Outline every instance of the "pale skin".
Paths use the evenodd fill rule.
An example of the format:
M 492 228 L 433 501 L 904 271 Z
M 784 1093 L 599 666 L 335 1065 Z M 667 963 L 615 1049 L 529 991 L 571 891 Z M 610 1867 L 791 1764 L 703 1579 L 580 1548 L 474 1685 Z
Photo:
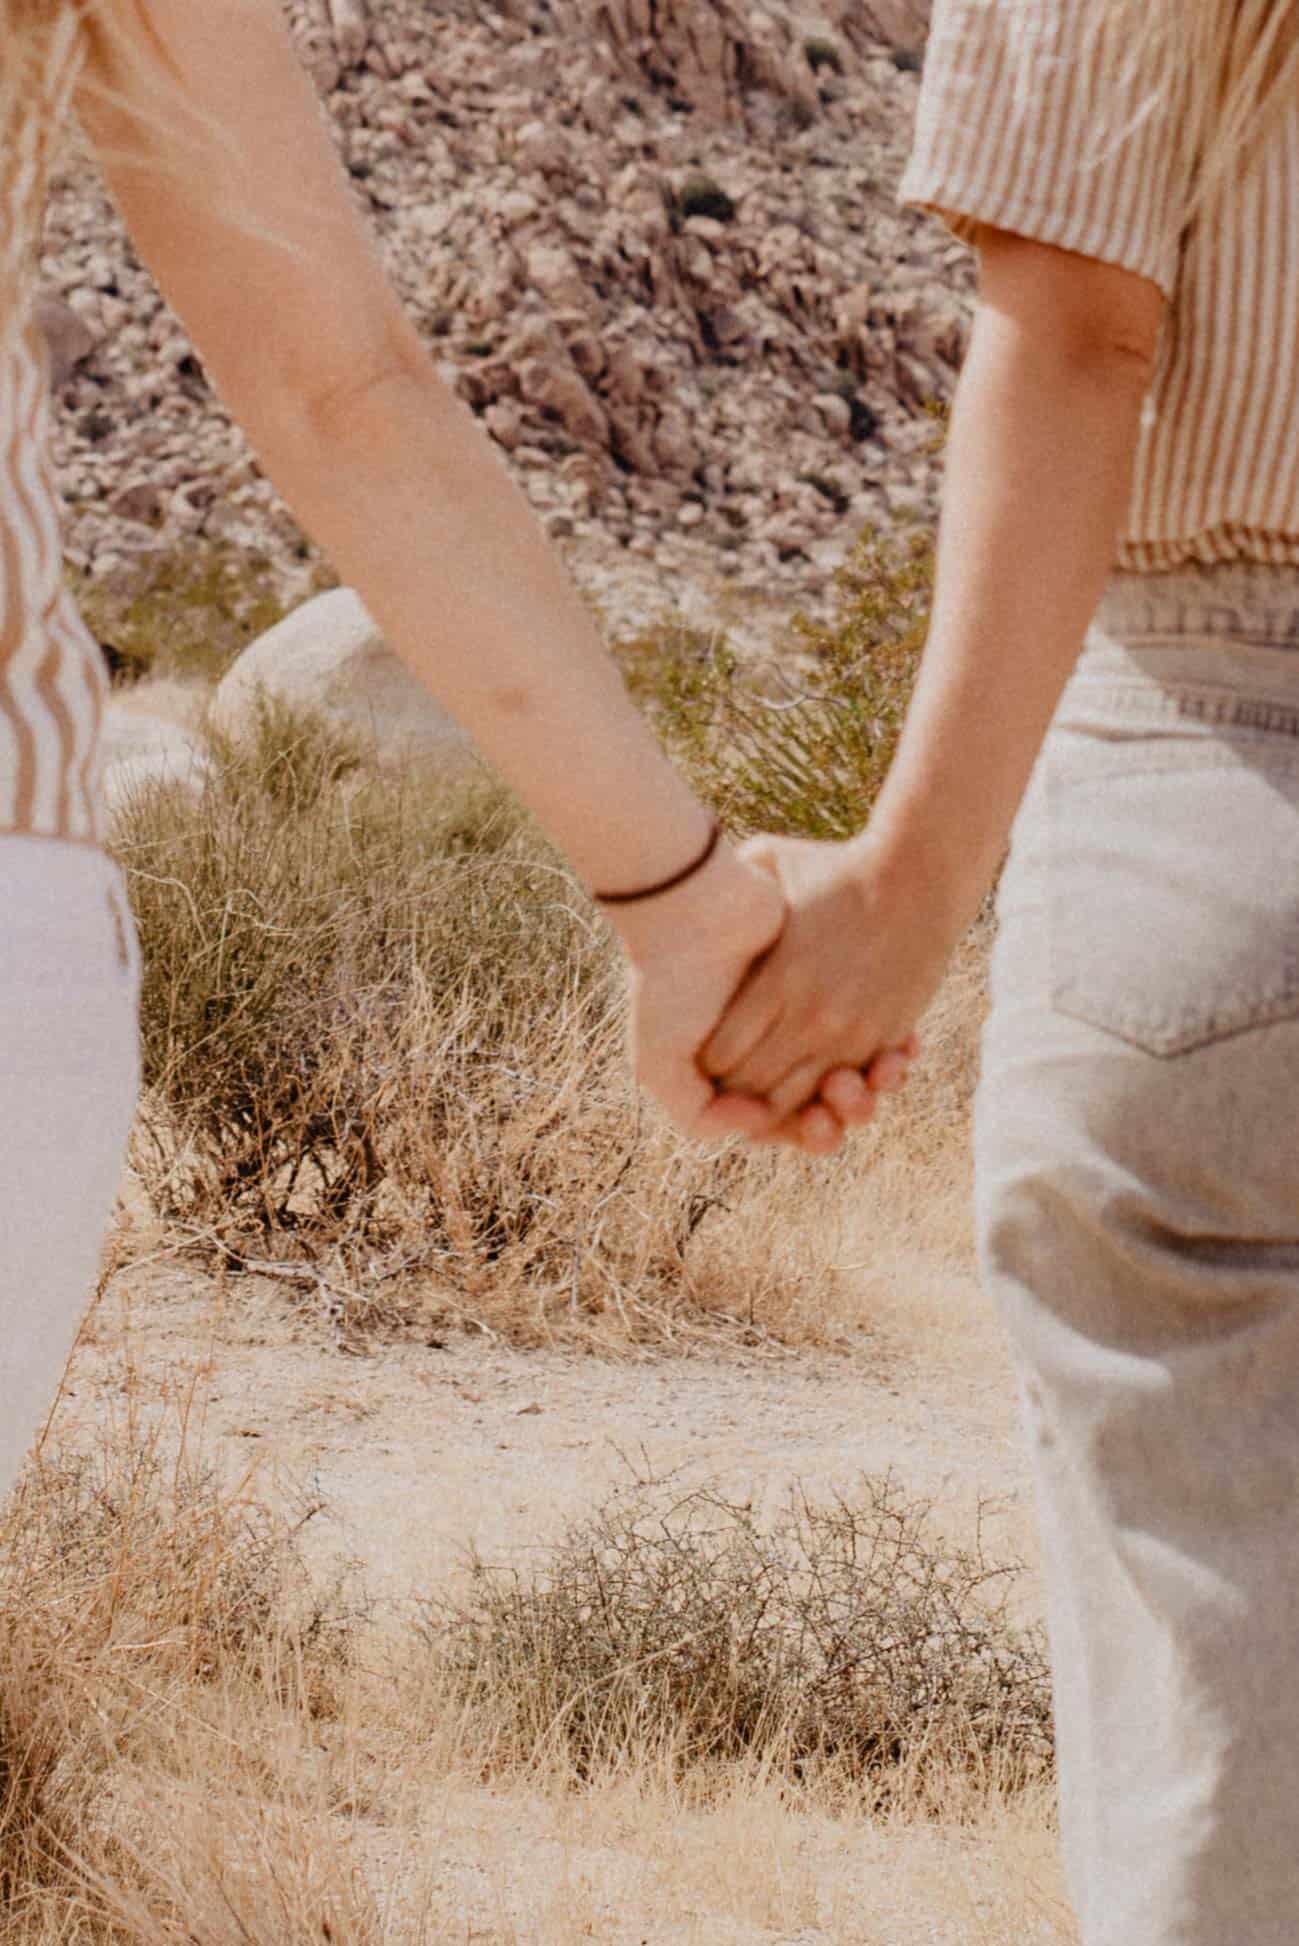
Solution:
M 1164 303 L 1159 287 L 1133 272 L 987 228 L 981 234 L 979 304 L 951 418 L 932 619 L 919 679 L 896 758 L 865 831 L 842 845 L 762 838 L 742 850 L 778 880 L 791 910 L 778 944 L 749 975 L 700 1057 L 705 1070 L 731 1090 L 767 1099 L 782 1137 L 827 1150 L 872 1106 L 855 1075 L 879 1050 L 905 1042 L 936 990 L 951 954 L 992 882 L 1033 764 L 1107 576 L 1129 499 L 1142 404 L 1152 376 Z M 735 1093 L 722 1093 L 702 1118 L 709 1128 L 744 1127 Z M 809 1125 L 805 1107 L 819 1088 L 839 1126 Z
M 585 605 L 473 415 L 442 381 L 381 268 L 314 97 L 271 0 L 229 0 L 219 8 L 148 0 L 148 19 L 195 108 L 221 135 L 162 127 L 142 137 L 167 90 L 144 38 L 137 69 L 93 52 L 76 105 L 136 244 L 288 506 L 370 608 L 397 653 L 456 717 L 593 889 L 628 890 L 660 880 L 699 852 L 709 819 L 631 704 Z M 933 624 L 921 679 L 897 760 L 868 830 L 846 845 L 723 844 L 702 871 L 659 899 L 607 909 L 630 965 L 637 1074 L 685 1133 L 706 1141 L 737 1134 L 828 1152 L 905 1078 L 917 1021 L 992 876 L 1028 771 L 1102 585 L 1123 511 L 1162 299 L 1143 278 L 990 231 L 982 237 L 980 307 L 953 414 Z

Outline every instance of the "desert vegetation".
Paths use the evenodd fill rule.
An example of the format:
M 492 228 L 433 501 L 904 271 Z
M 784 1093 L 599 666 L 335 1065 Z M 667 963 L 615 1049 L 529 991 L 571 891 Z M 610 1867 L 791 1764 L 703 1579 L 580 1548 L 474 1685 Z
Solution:
M 902 1801 L 910 1812 L 948 1809 L 953 1774 L 1009 1793 L 1050 1774 L 1052 1735 L 1043 1643 L 1011 1626 L 994 1590 L 1015 1572 L 975 1551 L 945 1549 L 926 1531 L 925 1512 L 886 1478 L 819 1504 L 797 1490 L 772 1522 L 759 1521 L 750 1501 L 710 1487 L 635 1477 L 552 1548 L 538 1571 L 526 1575 L 474 1558 L 467 1592 L 423 1604 L 421 1629 L 455 1693 L 491 1724 L 493 1764 L 531 1764 L 549 1754 L 582 1782 L 633 1763 L 654 1765 L 679 1783 L 694 1783 L 729 1762 L 756 1761 L 795 1784 L 812 1781 L 827 1799 L 845 1792 L 869 1816 Z
M 129 1414 L 124 1436 L 99 1448 L 71 1442 L 34 1456 L 0 1530 L 0 1938 L 17 1942 L 322 1939 L 341 1898 L 340 1939 L 373 1937 L 346 1921 L 347 1888 L 314 1883 L 295 1831 L 305 1828 L 311 1726 L 337 1721 L 363 1610 L 341 1588 L 315 1589 L 304 1572 L 296 1544 L 298 1527 L 318 1510 L 307 1504 L 294 1519 L 274 1514 L 244 1488 L 223 1491 L 192 1451 L 169 1463 Z
M 119 816 L 114 847 L 128 875 L 146 960 L 142 1018 L 146 1087 L 134 1150 L 140 1179 L 179 1243 L 242 1268 L 274 1265 L 282 1280 L 358 1325 L 395 1329 L 474 1321 L 527 1343 L 561 1334 L 601 1343 L 774 1335 L 788 1342 L 834 1334 L 837 1215 L 850 1179 L 954 1147 L 971 1078 L 970 1013 L 978 1006 L 980 944 L 974 939 L 931 1023 L 928 1073 L 883 1133 L 828 1168 L 770 1152 L 703 1152 L 676 1137 L 637 1094 L 627 1071 L 622 976 L 606 929 L 566 867 L 492 776 L 384 770 L 327 721 L 267 700 L 252 737 L 210 736 L 214 769 L 198 796 L 163 783 L 137 792 Z M 664 625 L 618 647 L 629 681 L 731 828 L 833 833 L 859 826 L 889 759 L 922 635 L 931 556 L 923 538 L 890 546 L 867 534 L 840 576 L 841 614 L 834 629 L 797 621 L 782 675 L 743 665 L 722 638 Z
M 886 533 L 867 527 L 833 576 L 834 613 L 824 624 L 796 612 L 779 651 L 768 664 L 748 665 L 723 638 L 669 624 L 620 644 L 629 686 L 656 721 L 667 743 L 734 832 L 768 831 L 819 839 L 847 838 L 862 827 L 891 760 L 926 632 L 934 562 L 932 531 L 917 527 Z
M 171 1458 L 128 1412 L 129 1433 L 97 1448 L 70 1441 L 36 1454 L 0 1534 L 0 1940 L 62 1946 L 283 1946 L 283 1942 L 441 1941 L 455 1936 L 455 1916 L 428 1886 L 396 1907 L 384 1877 L 385 1831 L 418 1840 L 422 1811 L 465 1789 L 630 1810 L 649 1833 L 689 1820 L 721 1842 L 761 1810 L 845 1830 L 885 1821 L 978 1828 L 1021 1795 L 1035 1817 L 1050 1777 L 1051 1744 L 1041 1642 L 1008 1626 L 995 1592 L 1016 1570 L 933 1542 L 921 1507 L 883 1480 L 822 1505 L 797 1496 L 769 1530 L 723 1493 L 638 1476 L 545 1552 L 529 1576 L 473 1560 L 457 1592 L 433 1591 L 408 1629 L 377 1631 L 363 1591 L 345 1567 L 324 1587 L 302 1567 L 300 1533 L 324 1508 L 317 1498 L 271 1514 L 251 1476 L 223 1486 L 183 1441 Z M 484 1933 L 491 1940 L 575 1940 L 595 1934 L 571 1908 L 567 1921 Z
M 683 1943 L 721 1939 L 692 1913 L 734 1853 L 733 1938 L 773 1939 L 828 1908 L 831 1858 L 869 1832 L 982 1833 L 1003 1857 L 1050 1842 L 1052 1743 L 1043 1638 L 1006 1611 L 1021 1568 L 935 1537 L 926 1506 L 879 1477 L 827 1494 L 795 1489 L 772 1516 L 724 1486 L 631 1468 L 619 1489 L 521 1561 L 468 1556 L 450 1582 L 429 1583 L 404 1625 L 379 1627 L 359 1577 L 312 1578 L 299 1546 L 324 1497 L 273 1512 L 254 1475 L 221 1481 L 184 1425 L 167 1453 L 127 1393 L 125 1421 L 98 1446 L 63 1431 L 36 1452 L 0 1530 L 0 1940 L 43 1946 L 282 1946 L 289 1942 L 622 1940 L 616 1917 L 569 1885 L 524 1925 L 504 1913 L 471 1927 L 461 1891 L 395 1865 L 401 1843 L 429 1853 L 429 1816 L 516 1816 L 593 1820 L 604 1847 L 675 1859 L 644 1923 Z M 610 939 L 573 877 L 493 777 L 386 771 L 328 721 L 266 702 L 251 738 L 211 737 L 212 766 L 200 792 L 151 783 L 128 800 L 114 830 L 144 946 L 144 1091 L 131 1160 L 172 1257 L 240 1278 L 272 1278 L 290 1302 L 369 1346 L 469 1328 L 515 1344 L 641 1356 L 746 1347 L 829 1350 L 858 1343 L 860 1313 L 844 1295 L 845 1224 L 871 1235 L 883 1276 L 900 1248 L 958 1261 L 966 1252 L 967 1130 L 990 918 L 974 927 L 924 1028 L 925 1059 L 909 1093 L 832 1163 L 683 1144 L 636 1094 L 626 1074 L 622 988 Z M 746 663 L 718 636 L 665 621 L 616 646 L 629 682 L 730 827 L 838 836 L 860 824 L 889 761 L 923 633 L 932 563 L 926 539 L 864 534 L 840 575 L 834 625 L 795 622 L 778 670 Z M 148 595 L 181 618 L 155 674 L 192 680 L 218 672 L 260 593 L 227 594 L 210 662 L 189 624 L 205 597 L 163 578 Z M 1056 1916 L 982 1898 L 955 1940 L 1065 1939 Z M 845 1880 L 835 1938 L 876 1942 Z

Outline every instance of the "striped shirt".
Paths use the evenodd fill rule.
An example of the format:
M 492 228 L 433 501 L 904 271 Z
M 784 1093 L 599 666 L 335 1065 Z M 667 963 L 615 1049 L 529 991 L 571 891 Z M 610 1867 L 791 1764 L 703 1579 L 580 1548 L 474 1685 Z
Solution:
M 1119 61 L 1088 30 L 1099 0 L 935 0 L 913 146 L 898 194 L 901 203 L 934 211 L 967 243 L 983 223 L 1117 265 L 1154 281 L 1168 301 L 1139 437 L 1132 496 L 1115 557 L 1118 568 L 1145 571 L 1232 560 L 1299 564 L 1299 97 L 1290 103 L 1248 172 L 1233 182 L 1209 218 L 1181 220 L 1196 165 L 1186 104 L 1185 59 L 1178 51 L 1131 36 Z
M 60 510 L 49 457 L 49 369 L 44 339 L 33 317 L 47 176 L 58 134 L 66 118 L 84 49 L 77 9 L 67 8 L 52 29 L 42 85 L 12 116 L 0 162 L 0 831 L 103 844 L 101 724 L 109 682 L 101 653 L 78 613 L 63 580 Z

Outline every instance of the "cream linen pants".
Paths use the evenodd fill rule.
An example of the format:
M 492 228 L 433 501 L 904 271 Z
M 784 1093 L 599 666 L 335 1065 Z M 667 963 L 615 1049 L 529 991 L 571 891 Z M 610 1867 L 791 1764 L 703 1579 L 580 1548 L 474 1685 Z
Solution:
M 117 1192 L 139 1084 L 137 1013 L 140 968 L 138 944 L 120 871 L 100 850 L 46 837 L 0 836 L 0 1301 L 0 1497 L 7 1496 L 54 1397 L 98 1272 L 102 1244 Z
M 1299 1936 L 1299 569 L 1232 566 L 1112 578 L 1056 715 L 1017 820 L 999 899 L 1000 921 L 976 1110 L 976 1200 L 981 1267 L 1009 1329 L 1043 1542 L 1056 1723 L 1062 1852 L 1085 1946 L 1291 1946 Z

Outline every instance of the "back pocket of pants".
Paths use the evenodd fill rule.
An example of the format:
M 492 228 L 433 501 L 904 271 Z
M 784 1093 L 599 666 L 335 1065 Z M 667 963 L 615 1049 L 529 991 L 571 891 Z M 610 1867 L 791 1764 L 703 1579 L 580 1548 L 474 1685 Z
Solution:
M 1299 746 L 1279 737 L 1199 740 L 1150 736 L 1116 742 L 1075 732 L 1052 732 L 1045 755 L 1049 827 L 1048 896 L 1051 997 L 1056 1008 L 1161 1056 L 1175 1055 L 1299 1013 Z

